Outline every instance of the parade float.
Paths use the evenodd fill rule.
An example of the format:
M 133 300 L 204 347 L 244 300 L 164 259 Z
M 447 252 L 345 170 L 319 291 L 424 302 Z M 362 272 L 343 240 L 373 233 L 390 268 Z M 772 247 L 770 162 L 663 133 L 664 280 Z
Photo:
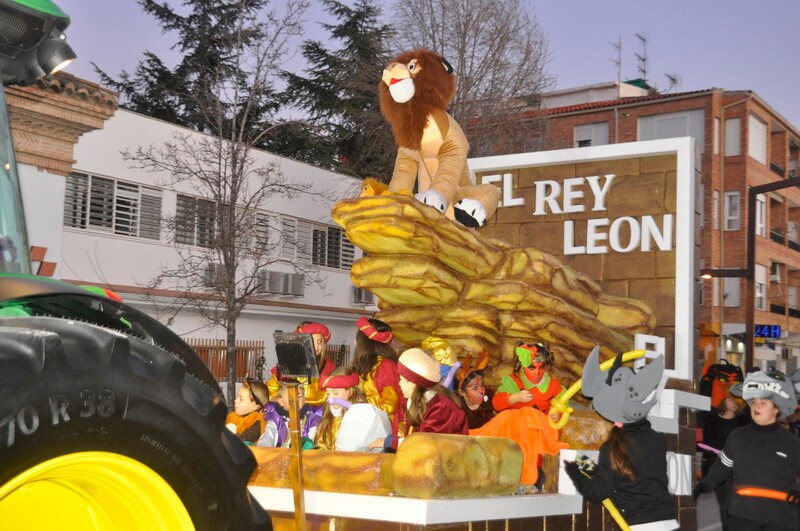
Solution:
M 690 138 L 473 159 L 466 164 L 466 146 L 458 140 L 463 136 L 435 98 L 427 98 L 423 119 L 401 121 L 387 107 L 408 102 L 425 95 L 425 88 L 448 86 L 439 82 L 414 83 L 419 76 L 441 67 L 451 75 L 450 65 L 415 51 L 401 56 L 385 70 L 380 89 L 382 110 L 392 124 L 399 148 L 396 170 L 387 190 L 369 184 L 361 197 L 341 200 L 333 209 L 333 218 L 366 254 L 351 269 L 354 285 L 371 290 L 379 299 L 378 318 L 388 323 L 405 347 L 419 346 L 429 337 L 444 338 L 460 358 L 487 351 L 491 359 L 484 378 L 494 385 L 511 372 L 516 342 L 531 338 L 549 343 L 556 357 L 554 372 L 574 396 L 573 406 L 553 401 L 562 413 L 560 439 L 569 449 L 544 458 L 545 484 L 541 494 L 517 495 L 507 479 L 519 474 L 514 447 L 488 449 L 479 437 L 412 434 L 395 454 L 305 453 L 303 473 L 294 472 L 287 449 L 255 449 L 260 468 L 251 481 L 251 491 L 270 513 L 277 528 L 291 528 L 298 499 L 292 500 L 292 479 L 302 478 L 305 521 L 312 529 L 405 529 L 407 525 L 453 529 L 540 528 L 598 529 L 615 512 L 585 504 L 558 466 L 562 458 L 574 459 L 576 450 L 591 454 L 606 437 L 610 424 L 593 413 L 579 393 L 581 372 L 589 352 L 597 345 L 607 360 L 619 353 L 639 350 L 626 358 L 641 368 L 649 357 L 667 360 L 658 389 L 660 399 L 648 416 L 655 429 L 668 434 L 670 494 L 676 495 L 679 520 L 695 518 L 690 494 L 695 439 L 687 408 L 707 408 L 709 399 L 693 394 L 695 337 L 695 175 L 694 146 Z M 488 202 L 485 193 L 488 184 L 500 187 Z

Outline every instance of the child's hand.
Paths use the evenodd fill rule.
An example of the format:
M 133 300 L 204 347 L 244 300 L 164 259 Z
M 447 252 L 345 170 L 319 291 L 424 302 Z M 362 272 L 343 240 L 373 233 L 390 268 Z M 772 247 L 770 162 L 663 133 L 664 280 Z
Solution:
M 380 438 L 375 440 L 368 446 L 369 450 L 378 449 L 378 448 L 383 449 L 384 447 L 384 438 Z
M 234 423 L 227 423 L 225 427 L 230 431 L 235 434 L 236 434 L 237 427 L 236 426 Z
M 553 408 L 551 408 L 548 413 L 549 418 L 554 422 L 557 423 L 560 419 L 562 415 L 563 414 L 559 411 Z
M 534 398 L 531 392 L 527 390 L 522 390 L 515 393 L 511 394 L 508 400 L 510 404 L 519 403 L 523 403 L 531 401 Z

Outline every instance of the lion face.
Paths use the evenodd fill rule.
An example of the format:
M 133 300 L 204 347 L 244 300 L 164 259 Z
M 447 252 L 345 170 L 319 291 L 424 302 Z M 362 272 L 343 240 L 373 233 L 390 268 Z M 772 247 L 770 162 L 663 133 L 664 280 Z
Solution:
M 452 68 L 447 61 L 437 54 L 429 50 L 420 49 L 401 54 L 392 61 L 384 70 L 382 76 L 381 91 L 388 91 L 393 101 L 400 104 L 408 102 L 418 93 L 423 96 L 428 104 L 441 109 L 447 108 L 455 94 L 456 79 Z
M 456 77 L 451 66 L 439 55 L 429 50 L 421 49 L 400 54 L 384 69 L 379 87 L 379 98 L 381 111 L 391 126 L 398 145 L 411 149 L 419 149 L 422 136 L 429 115 L 438 111 L 445 112 L 456 93 Z

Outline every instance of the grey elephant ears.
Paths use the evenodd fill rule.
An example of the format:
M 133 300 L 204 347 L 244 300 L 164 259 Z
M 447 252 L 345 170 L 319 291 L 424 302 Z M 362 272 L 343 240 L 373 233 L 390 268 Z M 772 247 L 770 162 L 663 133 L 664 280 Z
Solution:
M 603 373 L 600 368 L 599 363 L 599 356 L 600 350 L 599 346 L 595 346 L 587 358 L 583 369 L 582 378 L 582 394 L 589 398 L 593 397 L 599 392 L 603 385 Z
M 630 378 L 628 382 L 628 400 L 640 402 L 645 400 L 649 394 L 656 390 L 661 380 L 665 365 L 663 356 L 658 356 L 636 373 L 634 377 Z

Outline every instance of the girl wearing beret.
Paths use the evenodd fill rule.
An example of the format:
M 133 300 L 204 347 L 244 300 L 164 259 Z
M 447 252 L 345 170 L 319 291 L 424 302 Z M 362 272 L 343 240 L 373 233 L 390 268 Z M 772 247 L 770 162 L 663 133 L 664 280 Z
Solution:
M 355 353 L 352 367 L 359 377 L 362 391 L 370 403 L 386 412 L 392 422 L 392 433 L 396 435 L 399 424 L 403 419 L 406 404 L 399 387 L 399 376 L 397 370 L 397 354 L 391 344 L 394 337 L 389 325 L 377 319 L 372 319 L 361 316 L 357 322 L 358 331 L 356 337 Z
M 359 377 L 351 368 L 343 367 L 335 370 L 321 383 L 321 387 L 325 390 L 328 398 L 322 418 L 317 428 L 315 439 L 316 447 L 329 450 L 354 451 L 368 451 L 370 443 L 377 437 L 384 438 L 392 432 L 389 419 L 384 411 L 368 403 L 359 387 Z
M 406 423 L 407 429 L 404 435 L 409 435 L 412 431 L 451 434 L 468 434 L 468 426 L 465 413 L 461 410 L 458 397 L 439 383 L 440 375 L 440 364 L 420 348 L 412 348 L 404 352 L 400 357 L 398 363 L 399 383 L 402 394 L 409 402 L 406 414 Z M 398 435 L 376 440 L 369 446 L 373 448 L 382 447 L 396 450 L 402 438 Z

